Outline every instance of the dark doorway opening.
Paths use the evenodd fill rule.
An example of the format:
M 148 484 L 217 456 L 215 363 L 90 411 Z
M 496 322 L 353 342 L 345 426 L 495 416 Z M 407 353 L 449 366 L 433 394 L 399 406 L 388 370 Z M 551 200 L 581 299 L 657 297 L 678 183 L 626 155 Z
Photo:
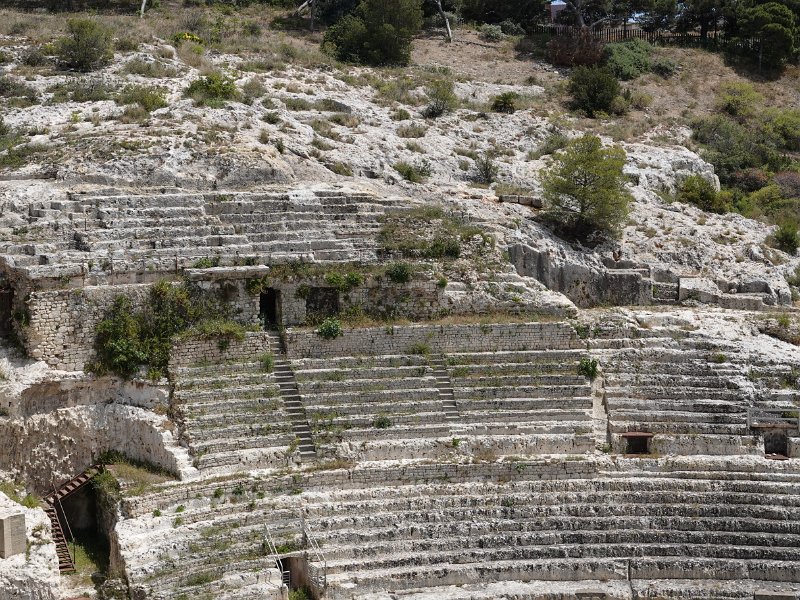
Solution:
M 340 309 L 339 302 L 339 293 L 335 288 L 311 287 L 306 300 L 306 308 L 307 320 L 319 320 L 337 315 Z
M 57 512 L 75 562 L 76 573 L 87 577 L 91 577 L 94 583 L 99 583 L 98 576 L 104 579 L 108 571 L 110 552 L 110 545 L 108 536 L 98 504 L 97 492 L 90 482 L 57 503 Z
M 768 458 L 786 458 L 788 455 L 788 438 L 786 429 L 765 429 L 763 434 L 765 455 Z
M 630 432 L 622 435 L 625 442 L 625 455 L 643 455 L 650 454 L 650 441 L 652 437 L 652 434 L 647 432 Z
M 260 294 L 260 315 L 265 329 L 276 328 L 280 322 L 280 291 L 273 288 L 269 288 Z
M 5 288 L 0 290 L 0 336 L 9 336 L 13 331 L 13 306 L 14 290 Z

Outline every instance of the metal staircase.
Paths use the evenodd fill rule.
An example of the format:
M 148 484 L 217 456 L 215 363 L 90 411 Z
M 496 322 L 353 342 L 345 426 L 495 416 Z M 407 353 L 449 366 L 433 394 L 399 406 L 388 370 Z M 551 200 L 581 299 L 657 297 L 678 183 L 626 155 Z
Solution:
M 91 480 L 95 476 L 104 470 L 104 465 L 97 464 L 90 467 L 80 474 L 57 487 L 53 484 L 53 491 L 44 497 L 44 510 L 51 522 L 52 535 L 58 557 L 60 573 L 71 573 L 75 571 L 74 552 L 70 552 L 69 541 L 74 539 L 62 505 L 64 499 L 85 487 Z M 63 527 L 66 526 L 66 535 Z

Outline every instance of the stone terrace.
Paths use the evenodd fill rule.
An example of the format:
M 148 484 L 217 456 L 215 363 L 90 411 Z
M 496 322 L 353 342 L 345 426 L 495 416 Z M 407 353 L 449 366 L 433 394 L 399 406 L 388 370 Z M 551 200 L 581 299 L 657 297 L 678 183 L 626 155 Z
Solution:
M 202 470 L 223 470 L 263 467 L 286 467 L 295 437 L 290 420 L 284 408 L 274 376 L 264 370 L 264 366 L 255 359 L 208 366 L 179 367 L 171 374 L 175 380 L 174 404 L 181 413 L 182 436 L 194 458 L 195 466 Z
M 800 478 L 793 461 L 765 461 L 757 432 L 749 429 L 745 413 L 750 405 L 796 410 L 798 396 L 781 385 L 795 373 L 789 366 L 755 386 L 756 375 L 769 369 L 760 357 L 745 355 L 738 347 L 670 328 L 635 328 L 587 332 L 564 322 L 483 325 L 420 325 L 351 329 L 335 340 L 324 340 L 308 329 L 285 331 L 286 363 L 292 366 L 320 458 L 292 471 L 286 455 L 290 429 L 280 441 L 261 430 L 261 410 L 271 428 L 288 423 L 270 375 L 247 349 L 273 348 L 262 334 L 252 334 L 213 366 L 176 364 L 176 398 L 185 414 L 184 434 L 203 469 L 221 472 L 264 466 L 273 470 L 167 485 L 123 501 L 123 519 L 117 527 L 123 561 L 133 588 L 158 599 L 274 597 L 278 577 L 266 539 L 273 538 L 281 559 L 305 555 L 309 530 L 325 555 L 330 597 L 340 600 L 388 599 L 392 597 L 494 600 L 500 584 L 506 598 L 568 597 L 591 592 L 609 598 L 751 599 L 765 590 L 800 595 Z M 623 458 L 621 435 L 633 430 L 653 433 L 651 456 Z M 577 372 L 580 358 L 599 357 L 602 371 L 593 384 Z M 595 449 L 610 438 L 612 457 Z M 184 356 L 208 354 L 200 344 Z M 538 586 L 538 597 L 524 586 Z
M 618 448 L 623 447 L 619 437 L 626 432 L 648 431 L 653 434 L 652 450 L 661 454 L 715 454 L 720 455 L 763 454 L 763 446 L 748 425 L 747 414 L 749 408 L 757 406 L 781 407 L 797 411 L 797 394 L 772 390 L 765 399 L 757 402 L 752 383 L 747 378 L 751 362 L 732 347 L 703 340 L 688 338 L 672 343 L 674 347 L 628 348 L 615 353 L 604 367 L 606 401 L 610 432 Z
M 146 534 L 149 563 L 138 550 L 122 550 L 133 580 L 160 589 L 174 584 L 174 573 L 160 564 L 174 565 L 198 562 L 191 553 L 195 543 L 213 546 L 218 538 L 230 545 L 214 556 L 236 570 L 236 563 L 226 560 L 224 552 L 259 553 L 266 525 L 286 556 L 302 548 L 299 520 L 301 511 L 325 554 L 331 591 L 335 598 L 380 597 L 379 591 L 427 588 L 435 598 L 438 586 L 476 584 L 500 581 L 573 581 L 596 591 L 611 591 L 624 582 L 642 598 L 739 598 L 773 585 L 786 590 L 799 578 L 800 526 L 793 516 L 800 507 L 800 476 L 780 469 L 765 470 L 764 462 L 740 464 L 714 459 L 677 461 L 668 468 L 654 460 L 585 461 L 568 458 L 466 465 L 444 464 L 391 469 L 389 465 L 295 475 L 267 483 L 251 478 L 195 485 L 175 493 L 164 491 L 128 501 L 125 529 Z M 178 509 L 183 521 L 175 527 L 173 520 Z M 156 507 L 164 517 L 147 516 Z
M 350 190 L 304 190 L 257 192 L 201 193 L 167 190 L 147 193 L 111 190 L 84 194 L 71 194 L 69 201 L 50 202 L 30 210 L 30 229 L 42 230 L 42 236 L 53 238 L 43 243 L 4 243 L 0 248 L 7 264 L 28 279 L 39 280 L 52 279 L 61 285 L 73 279 L 83 285 L 120 282 L 136 282 L 149 273 L 170 273 L 188 267 L 201 258 L 217 258 L 221 265 L 240 264 L 245 258 L 253 264 L 271 264 L 301 260 L 320 262 L 374 261 L 379 220 L 386 210 L 398 206 L 398 200 Z

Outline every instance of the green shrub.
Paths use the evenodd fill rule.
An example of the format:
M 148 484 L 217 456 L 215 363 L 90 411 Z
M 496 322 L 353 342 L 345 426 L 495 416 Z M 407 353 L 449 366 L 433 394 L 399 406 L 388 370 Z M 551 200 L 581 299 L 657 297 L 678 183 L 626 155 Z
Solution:
M 682 183 L 677 194 L 677 200 L 683 203 L 692 204 L 708 212 L 723 213 L 727 211 L 729 207 L 725 205 L 715 188 L 708 180 L 699 175 L 693 175 L 686 178 Z
M 226 100 L 234 100 L 238 98 L 239 94 L 234 81 L 230 78 L 217 71 L 206 76 L 193 81 L 186 90 L 186 96 L 192 98 L 198 106 L 207 106 L 217 108 L 223 106 Z
M 423 343 L 417 343 L 412 345 L 408 349 L 408 353 L 414 355 L 424 356 L 428 356 L 431 352 L 430 345 Z
M 793 221 L 786 221 L 780 224 L 773 236 L 773 242 L 775 247 L 793 256 L 800 245 L 800 239 L 798 236 L 798 225 Z
M 800 151 L 800 109 L 773 109 L 765 112 L 764 117 L 764 125 L 768 132 L 779 142 L 779 146 L 784 149 L 793 152 Z
M 141 334 L 139 321 L 134 315 L 130 299 L 123 297 L 117 297 L 106 317 L 97 325 L 95 347 L 98 361 L 109 371 L 127 379 L 131 377 L 137 373 L 141 365 L 147 363 L 147 354 L 141 341 Z
M 380 429 L 386 429 L 392 427 L 392 422 L 390 418 L 386 415 L 382 415 L 378 417 L 373 421 L 373 427 Z
M 199 335 L 208 338 L 217 337 L 221 340 L 240 339 L 245 335 L 243 327 L 228 320 L 229 307 L 208 293 L 191 284 L 173 285 L 166 281 L 160 281 L 151 287 L 146 303 L 139 310 L 134 310 L 130 299 L 123 296 L 117 297 L 104 318 L 97 326 L 95 332 L 96 361 L 87 367 L 98 374 L 113 373 L 125 378 L 133 377 L 145 365 L 166 373 L 170 351 L 174 338 L 179 334 Z
M 35 89 L 21 82 L 19 82 L 8 76 L 2 76 L 0 79 L 0 97 L 12 99 L 20 99 L 24 102 L 17 102 L 17 105 L 28 105 L 36 103 L 37 99 L 37 93 Z
M 472 178 L 473 181 L 480 184 L 489 185 L 497 179 L 499 172 L 499 168 L 490 153 L 484 153 L 475 159 L 474 164 L 474 172 Z
M 120 93 L 117 99 L 117 102 L 124 105 L 137 104 L 148 112 L 166 107 L 167 103 L 165 92 L 163 88 L 152 87 L 140 85 L 127 85 Z
M 507 114 L 513 114 L 516 110 L 516 105 L 519 95 L 514 92 L 504 92 L 493 99 L 491 106 L 492 111 Z
M 386 269 L 386 274 L 389 279 L 395 283 L 406 283 L 411 280 L 412 268 L 408 263 L 396 262 L 390 264 Z
M 478 30 L 481 38 L 487 41 L 497 42 L 503 39 L 504 35 L 501 27 L 499 25 L 485 24 L 481 25 Z
M 650 71 L 651 67 L 650 54 L 652 47 L 645 41 L 637 38 L 633 38 L 624 42 L 607 44 L 604 49 L 604 63 L 619 80 L 632 80 Z
M 595 359 L 590 359 L 589 357 L 585 357 L 580 359 L 578 370 L 578 374 L 586 377 L 590 379 L 595 379 L 598 373 L 598 361 Z
M 413 183 L 421 183 L 432 174 L 430 164 L 427 160 L 423 160 L 415 164 L 411 164 L 406 162 L 399 162 L 394 165 L 394 168 L 404 179 Z
M 459 258 L 461 251 L 461 242 L 459 238 L 438 234 L 434 236 L 430 246 L 424 251 L 424 256 L 428 258 L 447 258 L 454 259 Z
M 329 170 L 338 175 L 348 177 L 353 177 L 353 172 L 352 167 L 346 163 L 337 161 L 337 162 L 326 164 L 325 165 Z
M 749 168 L 766 168 L 773 171 L 783 170 L 787 162 L 786 153 L 779 152 L 767 129 L 753 131 L 744 124 L 735 121 L 723 115 L 714 115 L 701 119 L 695 120 L 692 125 L 694 139 L 705 146 L 704 158 L 713 164 L 718 175 L 723 182 L 728 182 L 734 173 Z
M 403 125 L 397 128 L 397 133 L 398 137 L 405 138 L 419 138 L 424 137 L 427 131 L 427 127 L 423 125 L 413 124 Z
M 354 13 L 345 16 L 326 31 L 323 42 L 323 49 L 333 54 L 340 60 L 377 66 L 384 65 L 404 65 L 409 64 L 413 37 L 421 30 L 423 19 L 421 4 L 418 0 L 396 0 L 387 3 L 383 0 L 362 0 Z
M 717 108 L 722 111 L 734 117 L 745 118 L 752 116 L 755 112 L 757 107 L 763 100 L 763 96 L 757 92 L 751 84 L 742 82 L 726 82 L 721 87 L 717 97 Z
M 108 85 L 97 79 L 77 78 L 50 86 L 46 91 L 52 93 L 51 103 L 61 103 L 71 101 L 80 103 L 101 101 L 110 99 L 112 96 L 112 90 Z
M 574 69 L 570 77 L 568 88 L 569 93 L 573 96 L 573 104 L 576 109 L 584 111 L 588 116 L 593 117 L 598 112 L 610 112 L 613 100 L 621 93 L 619 83 L 613 73 L 607 68 L 587 67 L 579 66 Z
M 499 23 L 499 25 L 503 34 L 511 36 L 521 36 L 526 34 L 525 29 L 517 22 L 510 19 L 506 19 Z
M 332 317 L 328 317 L 319 326 L 317 330 L 317 334 L 324 339 L 331 340 L 343 335 L 343 329 L 340 320 Z
M 553 154 L 559 150 L 563 149 L 569 142 L 569 138 L 559 131 L 552 131 L 535 150 L 531 151 L 528 156 L 529 159 L 539 159 L 541 156 Z
M 631 106 L 639 110 L 645 109 L 651 105 L 653 101 L 653 96 L 645 92 L 637 90 L 631 93 L 630 102 Z
M 59 61 L 64 67 L 82 72 L 86 72 L 109 65 L 113 58 L 112 31 L 101 23 L 90 19 L 67 19 L 67 35 L 58 40 L 56 47 L 56 55 Z
M 448 112 L 450 112 L 457 108 L 459 102 L 457 97 L 454 92 L 454 83 L 450 80 L 443 79 L 435 81 L 428 86 L 426 93 L 429 99 L 429 103 L 423 111 L 423 115 L 427 118 L 437 118 Z
M 565 151 L 557 155 L 557 163 L 542 176 L 543 196 L 546 205 L 542 215 L 555 229 L 568 236 L 586 240 L 598 234 L 602 237 L 617 234 L 627 214 L 631 195 L 626 188 L 623 170 L 626 158 L 625 151 L 618 147 L 603 148 L 601 141 L 597 136 L 587 135 L 569 142 Z
M 671 77 L 677 73 L 679 67 L 675 62 L 668 58 L 659 57 L 652 60 L 651 65 L 651 71 L 659 75 L 665 79 Z

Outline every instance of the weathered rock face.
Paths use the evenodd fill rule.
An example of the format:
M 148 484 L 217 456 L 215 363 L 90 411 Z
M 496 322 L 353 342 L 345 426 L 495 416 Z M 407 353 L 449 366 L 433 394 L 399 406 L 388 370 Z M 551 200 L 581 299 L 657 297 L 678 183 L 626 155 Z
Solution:
M 15 368 L 6 366 L 7 380 L 1 388 L 6 415 L 0 419 L 0 468 L 14 472 L 19 478 L 32 484 L 41 491 L 49 490 L 53 482 L 69 479 L 92 463 L 105 450 L 118 450 L 133 458 L 149 461 L 175 473 L 191 477 L 193 472 L 187 452 L 177 444 L 175 427 L 164 414 L 169 403 L 169 391 L 165 387 L 140 381 L 124 382 L 109 378 L 98 378 L 54 373 L 38 369 L 36 364 Z
M 60 596 L 58 592 L 59 582 L 58 559 L 56 553 L 55 545 L 52 541 L 50 521 L 43 510 L 39 508 L 26 508 L 9 499 L 5 494 L 0 493 L 0 507 L 24 513 L 26 534 L 28 542 L 28 551 L 5 559 L 0 559 L 0 598 L 11 600 L 57 600 Z

